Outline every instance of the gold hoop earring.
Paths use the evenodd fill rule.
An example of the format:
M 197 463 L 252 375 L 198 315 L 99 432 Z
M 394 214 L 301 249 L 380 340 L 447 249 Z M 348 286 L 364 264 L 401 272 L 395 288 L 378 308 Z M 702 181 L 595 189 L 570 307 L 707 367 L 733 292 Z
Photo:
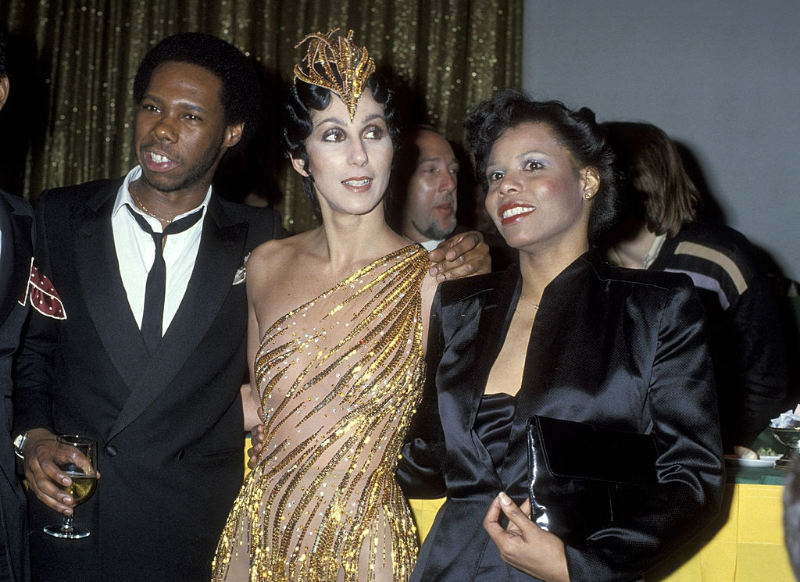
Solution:
M 584 194 L 583 198 L 588 201 L 589 200 L 593 197 L 593 195 L 589 193 L 585 193 L 587 194 Z

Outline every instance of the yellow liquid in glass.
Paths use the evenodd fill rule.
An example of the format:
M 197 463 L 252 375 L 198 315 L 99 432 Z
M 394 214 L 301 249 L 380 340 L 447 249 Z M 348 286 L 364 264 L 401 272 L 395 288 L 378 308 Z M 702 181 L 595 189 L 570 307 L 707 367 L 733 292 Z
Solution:
M 72 485 L 66 488 L 67 493 L 73 497 L 75 505 L 79 505 L 88 499 L 92 494 L 96 486 L 96 477 L 91 475 L 70 473 L 66 473 L 72 481 Z

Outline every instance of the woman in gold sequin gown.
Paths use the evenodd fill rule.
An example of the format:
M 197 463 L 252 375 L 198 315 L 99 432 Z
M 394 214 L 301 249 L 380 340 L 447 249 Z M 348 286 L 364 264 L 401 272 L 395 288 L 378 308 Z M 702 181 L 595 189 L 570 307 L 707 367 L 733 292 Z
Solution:
M 237 498 L 220 541 L 214 564 L 214 580 L 392 581 L 408 579 L 417 555 L 416 533 L 409 508 L 394 479 L 395 465 L 412 415 L 419 400 L 424 371 L 425 326 L 437 280 L 426 275 L 430 266 L 426 251 L 393 232 L 385 223 L 382 203 L 391 168 L 395 127 L 391 93 L 376 74 L 368 55 L 343 36 L 336 41 L 329 35 L 311 35 L 307 69 L 296 68 L 297 79 L 287 109 L 286 137 L 293 166 L 301 176 L 323 226 L 287 239 L 272 241 L 256 249 L 247 264 L 250 329 L 248 338 L 253 386 L 263 414 L 266 445 Z

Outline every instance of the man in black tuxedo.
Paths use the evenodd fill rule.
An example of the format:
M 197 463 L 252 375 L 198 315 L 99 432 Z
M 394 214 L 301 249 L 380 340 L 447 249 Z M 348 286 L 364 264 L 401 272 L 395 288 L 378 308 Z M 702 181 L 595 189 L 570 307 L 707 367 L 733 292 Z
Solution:
M 27 312 L 27 302 L 20 303 L 19 299 L 25 296 L 25 289 L 29 278 L 33 253 L 32 231 L 33 223 L 33 212 L 29 204 L 22 199 L 0 190 L 0 391 L 2 395 L 0 402 L 0 418 L 4 422 L 0 437 L 0 582 L 23 582 L 28 580 L 28 551 L 25 524 L 26 504 L 21 482 L 17 475 L 14 451 L 11 438 L 12 422 L 12 377 L 13 357 L 18 347 L 20 335 Z M 9 81 L 6 68 L 4 36 L 0 29 L 0 110 L 6 102 L 9 90 Z
M 245 144 L 256 128 L 261 100 L 257 74 L 242 52 L 218 38 L 195 32 L 168 37 L 151 50 L 140 65 L 133 88 L 136 105 L 135 150 L 139 165 L 122 178 L 44 192 L 37 205 L 36 268 L 51 281 L 56 292 L 37 295 L 17 365 L 16 432 L 25 461 L 25 474 L 30 487 L 31 551 L 33 580 L 132 581 L 207 581 L 216 544 L 243 475 L 243 417 L 240 387 L 246 371 L 245 348 L 247 313 L 243 266 L 248 253 L 261 242 L 285 235 L 277 211 L 237 205 L 219 198 L 211 186 L 216 168 L 227 152 Z M 60 523 L 62 515 L 73 513 L 72 499 L 62 487 L 70 481 L 53 463 L 54 434 L 81 434 L 98 441 L 98 486 L 91 499 L 74 509 L 75 524 L 88 528 L 92 535 L 82 540 L 55 539 L 41 532 L 44 525 Z M 159 282 L 148 273 L 161 270 L 159 305 Z M 157 255 L 158 246 L 163 249 L 163 267 Z

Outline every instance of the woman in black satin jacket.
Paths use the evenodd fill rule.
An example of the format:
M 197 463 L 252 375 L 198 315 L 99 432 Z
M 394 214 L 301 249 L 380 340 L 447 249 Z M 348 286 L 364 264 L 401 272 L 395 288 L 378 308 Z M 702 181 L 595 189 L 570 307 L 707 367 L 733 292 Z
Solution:
M 557 102 L 535 102 L 516 91 L 504 90 L 479 105 L 465 123 L 478 174 L 487 190 L 486 208 L 507 243 L 520 251 L 519 265 L 505 271 L 440 285 L 432 316 L 427 387 L 396 474 L 408 497 L 448 496 L 422 546 L 412 581 L 499 581 L 594 582 L 635 580 L 697 533 L 718 511 L 725 482 L 712 371 L 707 354 L 703 309 L 687 277 L 622 269 L 606 264 L 593 245 L 615 220 L 616 196 L 610 151 L 590 109 L 573 112 Z M 533 414 L 654 436 L 656 484 L 644 495 L 633 496 L 614 506 L 614 518 L 583 538 L 566 542 L 530 521 L 527 474 L 526 423 Z M 607 455 L 625 455 L 625 450 L 609 450 Z

